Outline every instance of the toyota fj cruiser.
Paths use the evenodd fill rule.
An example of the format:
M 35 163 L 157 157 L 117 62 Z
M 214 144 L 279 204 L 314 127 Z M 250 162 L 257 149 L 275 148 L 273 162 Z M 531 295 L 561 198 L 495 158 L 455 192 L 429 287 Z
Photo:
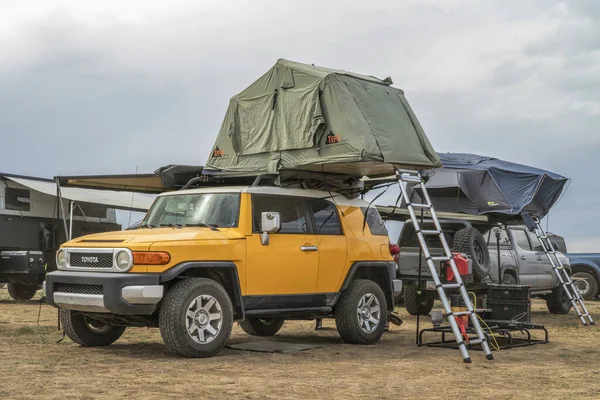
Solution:
M 48 302 L 60 308 L 61 321 L 68 337 L 83 346 L 106 346 L 117 340 L 129 326 L 159 327 L 165 345 L 177 355 L 189 357 L 206 357 L 214 355 L 225 345 L 235 320 L 250 335 L 267 336 L 277 334 L 286 319 L 306 319 L 335 318 L 339 334 L 347 343 L 372 344 L 378 341 L 384 331 L 388 314 L 393 308 L 393 297 L 401 291 L 401 281 L 395 279 L 396 269 L 388 236 L 379 213 L 366 202 L 323 191 L 260 186 L 184 190 L 162 194 L 155 201 L 138 229 L 85 236 L 65 243 L 57 253 L 58 271 L 48 274 L 44 286 Z

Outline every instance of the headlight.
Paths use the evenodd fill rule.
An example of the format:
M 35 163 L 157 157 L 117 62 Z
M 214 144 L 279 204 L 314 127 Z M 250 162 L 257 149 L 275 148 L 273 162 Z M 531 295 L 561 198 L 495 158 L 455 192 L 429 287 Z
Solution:
M 66 268 L 67 262 L 67 256 L 66 251 L 61 249 L 57 252 L 56 261 L 57 267 L 60 269 Z
M 132 257 L 129 252 L 122 250 L 121 250 L 117 252 L 116 257 L 116 267 L 120 270 L 125 271 L 129 269 L 132 265 L 133 259 L 132 261 Z

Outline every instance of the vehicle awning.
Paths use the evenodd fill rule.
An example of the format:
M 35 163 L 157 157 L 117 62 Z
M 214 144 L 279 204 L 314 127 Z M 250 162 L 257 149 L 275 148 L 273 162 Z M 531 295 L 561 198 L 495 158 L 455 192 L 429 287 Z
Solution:
M 140 211 L 144 212 L 148 210 L 156 196 L 151 194 L 120 191 L 102 190 L 98 190 L 82 188 L 61 187 L 61 194 L 62 198 L 72 201 L 86 203 L 98 204 L 117 209 L 123 210 Z M 17 177 L 5 177 L 7 179 L 41 193 L 52 196 L 57 196 L 57 186 L 56 182 L 36 180 Z
M 90 189 L 109 190 L 150 193 L 160 193 L 165 191 L 160 176 L 153 174 L 138 174 L 130 175 L 98 175 L 57 177 L 62 188 L 67 187 L 90 188 Z

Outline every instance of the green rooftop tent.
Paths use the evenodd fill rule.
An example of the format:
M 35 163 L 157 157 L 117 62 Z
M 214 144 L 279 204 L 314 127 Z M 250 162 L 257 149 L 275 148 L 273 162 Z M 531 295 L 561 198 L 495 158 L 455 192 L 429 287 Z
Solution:
M 408 103 L 402 90 L 392 87 L 390 77 L 383 80 L 374 77 L 293 62 L 280 59 L 271 69 L 246 89 L 232 98 L 203 173 L 277 173 L 281 171 L 304 171 L 373 177 L 393 174 L 396 168 L 427 169 L 441 166 L 440 161 Z

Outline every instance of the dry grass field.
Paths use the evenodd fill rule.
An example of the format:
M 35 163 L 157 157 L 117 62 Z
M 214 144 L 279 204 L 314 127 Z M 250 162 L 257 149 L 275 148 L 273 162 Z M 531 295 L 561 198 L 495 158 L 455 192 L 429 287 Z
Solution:
M 482 353 L 472 351 L 473 364 L 464 364 L 457 350 L 417 347 L 414 343 L 415 318 L 400 310 L 405 322 L 401 327 L 393 327 L 376 346 L 357 346 L 342 344 L 331 320 L 325 322 L 326 330 L 313 332 L 313 322 L 287 322 L 276 339 L 320 343 L 325 347 L 294 354 L 273 354 L 244 352 L 226 349 L 213 359 L 181 359 L 167 352 L 156 329 L 131 329 L 114 345 L 104 348 L 81 348 L 66 338 L 57 344 L 61 336 L 56 327 L 56 310 L 45 304 L 40 307 L 38 301 L 18 302 L 9 299 L 5 289 L 0 289 L 0 399 L 90 399 L 241 398 L 245 399 L 354 398 L 378 399 L 383 398 L 492 398 L 496 399 L 547 398 L 600 398 L 600 326 L 582 327 L 574 314 L 556 316 L 548 314 L 542 301 L 535 300 L 533 321 L 547 325 L 552 343 L 495 352 L 495 361 L 486 361 Z M 251 340 L 236 326 L 230 340 L 232 344 Z M 596 318 L 600 321 L 600 302 L 588 303 Z

